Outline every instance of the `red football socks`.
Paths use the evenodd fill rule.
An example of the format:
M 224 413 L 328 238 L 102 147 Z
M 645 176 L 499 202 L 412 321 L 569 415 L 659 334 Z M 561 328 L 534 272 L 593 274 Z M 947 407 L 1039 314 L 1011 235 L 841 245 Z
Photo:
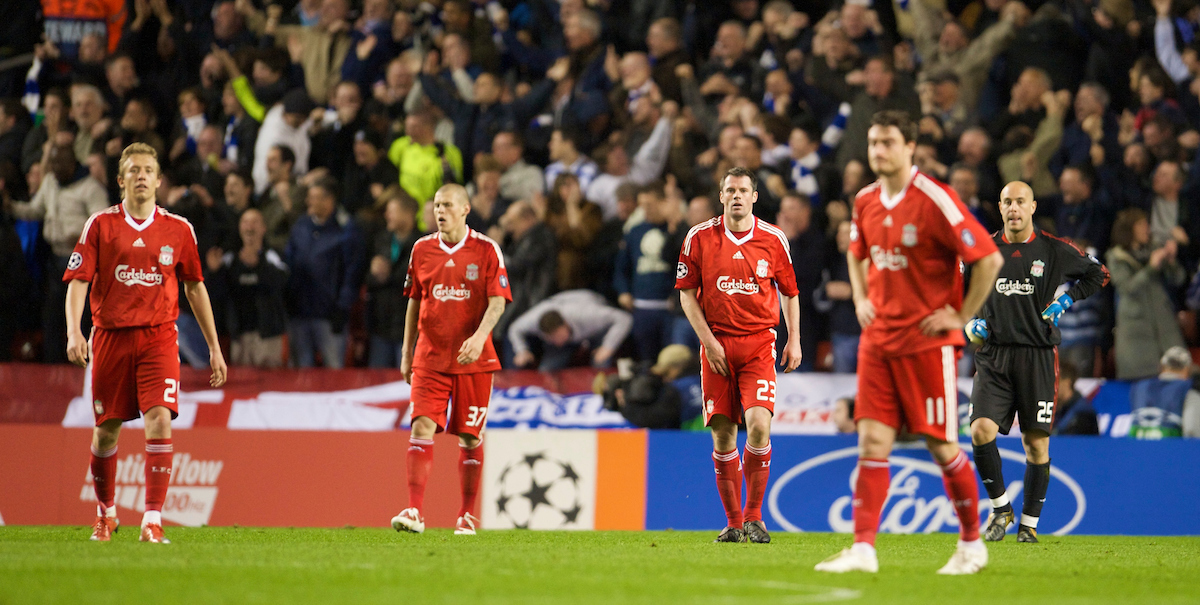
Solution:
M 762 520 L 761 508 L 770 474 L 771 445 L 769 441 L 763 448 L 756 448 L 746 443 L 744 457 L 744 472 L 747 494 L 743 517 L 746 522 Z
M 145 510 L 150 511 L 161 511 L 164 503 L 171 478 L 173 459 L 173 447 L 171 439 L 147 439 L 145 447 L 146 451 L 145 474 Z
M 728 526 L 741 529 L 743 525 L 742 498 L 741 490 L 743 481 L 743 473 L 737 449 L 727 453 L 713 452 L 713 458 L 715 466 L 717 488 L 727 517 Z
M 434 443 L 432 439 L 426 440 L 410 438 L 410 446 L 407 455 L 407 468 L 409 492 L 409 507 L 415 508 L 419 511 L 422 509 L 426 486 L 433 460 L 433 447 Z
M 890 482 L 889 462 L 885 459 L 876 459 L 860 458 L 853 502 L 853 510 L 855 541 L 874 545 L 879 523 L 880 514 L 887 496 Z
M 462 496 L 462 504 L 458 516 L 461 517 L 468 513 L 476 517 L 476 503 L 483 467 L 484 449 L 481 441 L 471 448 L 460 445 L 460 473 Z
M 947 495 L 953 504 L 959 518 L 960 526 L 960 538 L 964 541 L 974 541 L 979 539 L 980 519 L 978 509 L 978 488 L 975 474 L 965 454 L 959 449 L 957 456 L 947 464 L 943 465 L 943 480 Z
M 108 509 L 114 506 L 116 459 L 117 448 L 115 444 L 111 449 L 104 451 L 98 451 L 93 445 L 91 449 L 90 469 L 93 479 L 95 493 L 98 501 L 101 514 Z

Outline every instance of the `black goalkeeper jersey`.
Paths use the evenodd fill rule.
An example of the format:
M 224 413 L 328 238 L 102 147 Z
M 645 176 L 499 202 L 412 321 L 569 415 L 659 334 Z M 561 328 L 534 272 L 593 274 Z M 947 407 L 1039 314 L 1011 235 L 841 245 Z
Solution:
M 1073 300 L 1078 301 L 1095 293 L 1110 281 L 1108 270 L 1095 258 L 1085 253 L 1068 241 L 1048 234 L 1035 227 L 1031 239 L 1024 243 L 1009 243 L 1001 230 L 993 235 L 993 239 L 1006 261 L 979 316 L 987 321 L 989 333 L 987 345 L 1051 347 L 1062 342 L 1059 328 L 1041 319 L 1041 313 L 1054 299 L 1059 286 L 1069 281 L 1075 282 L 1067 292 Z

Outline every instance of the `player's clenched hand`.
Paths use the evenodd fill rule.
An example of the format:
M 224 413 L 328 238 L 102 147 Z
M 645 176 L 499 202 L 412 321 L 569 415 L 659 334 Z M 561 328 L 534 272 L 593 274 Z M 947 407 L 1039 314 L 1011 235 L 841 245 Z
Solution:
M 401 360 L 400 369 L 404 378 L 406 383 L 412 385 L 412 374 L 413 368 L 411 355 L 403 355 Z
M 965 325 L 957 310 L 949 305 L 947 305 L 942 308 L 936 310 L 921 321 L 920 326 L 922 333 L 927 336 L 938 336 L 947 331 L 951 331 L 962 330 Z
M 224 385 L 227 379 L 227 366 L 222 353 L 219 348 L 211 350 L 210 359 L 210 365 L 212 370 L 212 374 L 210 378 L 210 385 L 213 387 L 220 387 Z
M 729 376 L 729 369 L 725 351 L 722 345 L 718 342 L 714 341 L 711 345 L 705 345 L 704 352 L 709 364 L 711 370 L 722 376 Z
M 459 350 L 457 359 L 458 363 L 465 365 L 473 363 L 479 358 L 482 353 L 484 342 L 483 338 L 474 335 L 463 342 Z
M 87 340 L 83 337 L 82 333 L 73 333 L 68 335 L 67 352 L 69 361 L 74 364 L 81 367 L 86 367 L 89 360 L 89 348 Z
M 856 315 L 861 327 L 865 328 L 874 321 L 876 313 L 873 303 L 868 299 L 863 299 L 855 302 L 855 307 Z
M 802 360 L 802 349 L 799 341 L 795 340 L 789 339 L 784 348 L 784 360 L 785 372 L 791 372 L 799 366 Z

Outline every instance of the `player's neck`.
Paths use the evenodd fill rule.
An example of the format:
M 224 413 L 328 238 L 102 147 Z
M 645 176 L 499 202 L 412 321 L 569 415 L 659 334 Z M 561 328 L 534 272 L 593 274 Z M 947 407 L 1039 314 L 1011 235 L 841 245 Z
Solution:
M 439 236 L 444 243 L 451 244 L 456 244 L 466 238 L 468 227 L 464 224 L 449 231 L 439 232 Z
M 751 230 L 754 225 L 754 214 L 748 214 L 740 219 L 735 219 L 728 214 L 724 214 L 725 227 L 732 232 L 745 232 Z
M 1005 228 L 1005 237 L 1009 243 L 1015 244 L 1028 242 L 1033 233 L 1033 225 L 1029 225 L 1020 231 L 1012 231 Z
M 890 175 L 881 177 L 883 185 L 883 192 L 890 198 L 897 196 L 908 186 L 914 176 L 914 171 L 912 165 L 908 165 Z
M 143 221 L 151 217 L 155 211 L 156 203 L 154 198 L 149 198 L 140 202 L 133 199 L 125 198 L 124 203 L 126 210 L 130 217 L 136 220 Z

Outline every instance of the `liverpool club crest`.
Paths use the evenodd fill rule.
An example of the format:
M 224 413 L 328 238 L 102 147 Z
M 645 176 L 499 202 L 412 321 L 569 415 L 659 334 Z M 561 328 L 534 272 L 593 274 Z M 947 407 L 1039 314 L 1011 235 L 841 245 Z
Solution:
M 759 260 L 757 264 L 756 273 L 757 277 L 762 278 L 767 278 L 769 275 L 769 263 L 765 260 Z
M 907 224 L 902 227 L 901 243 L 907 247 L 913 247 L 917 245 L 917 227 L 913 224 Z
M 1035 260 L 1032 264 L 1030 270 L 1030 275 L 1034 277 L 1043 277 L 1045 264 L 1042 260 Z
M 171 265 L 173 262 L 173 248 L 169 246 L 162 246 L 160 250 L 159 264 L 164 265 Z
M 465 276 L 467 280 L 472 281 L 477 280 L 479 275 L 478 266 L 475 264 L 468 264 L 466 268 L 466 272 Z

